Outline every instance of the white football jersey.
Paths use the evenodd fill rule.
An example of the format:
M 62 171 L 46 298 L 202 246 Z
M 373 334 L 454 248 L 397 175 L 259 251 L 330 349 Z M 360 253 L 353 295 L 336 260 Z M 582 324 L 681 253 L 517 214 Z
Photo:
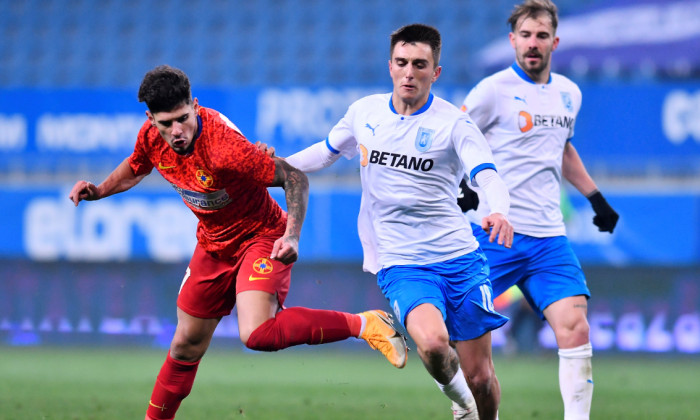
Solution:
M 358 230 L 364 252 L 364 270 L 375 273 L 383 267 L 414 264 L 423 265 L 444 261 L 474 251 L 478 246 L 467 220 L 456 203 L 459 181 L 467 174 L 472 177 L 481 170 L 488 168 L 495 169 L 492 155 L 482 134 L 468 116 L 453 105 L 431 94 L 426 105 L 410 116 L 399 115 L 393 107 L 390 93 L 366 96 L 352 104 L 346 114 L 330 132 L 326 146 L 350 159 L 359 153 L 362 190 L 361 206 L 358 221 Z
M 581 92 L 577 85 L 564 76 L 552 73 L 547 84 L 535 84 L 515 62 L 511 67 L 486 78 L 473 88 L 466 98 L 463 107 L 483 133 L 492 151 L 499 173 L 509 190 L 511 201 L 509 219 L 517 233 L 538 237 L 565 235 L 565 227 L 560 207 L 560 190 L 562 174 L 562 160 L 564 147 L 574 134 L 574 124 L 581 105 Z M 490 212 L 481 190 L 476 189 L 479 194 L 480 202 L 477 212 L 468 212 L 469 218 L 475 223 L 480 223 L 481 218 Z

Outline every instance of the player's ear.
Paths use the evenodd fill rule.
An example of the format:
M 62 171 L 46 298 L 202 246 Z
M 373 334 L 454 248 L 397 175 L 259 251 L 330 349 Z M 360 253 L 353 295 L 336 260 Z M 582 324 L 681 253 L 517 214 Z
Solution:
M 153 126 L 156 126 L 155 120 L 152 113 L 148 110 L 145 111 L 147 117 Z
M 432 80 L 433 83 L 437 80 L 441 73 L 442 68 L 441 66 L 437 66 L 434 70 L 434 74 Z

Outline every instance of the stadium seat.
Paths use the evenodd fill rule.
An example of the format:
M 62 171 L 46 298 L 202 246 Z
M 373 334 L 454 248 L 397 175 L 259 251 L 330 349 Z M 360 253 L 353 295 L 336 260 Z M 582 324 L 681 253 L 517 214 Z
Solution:
M 443 62 L 453 68 L 442 77 L 441 83 L 465 83 L 464 78 L 476 77 L 463 67 L 483 43 L 506 34 L 505 20 L 512 6 L 512 0 L 496 0 L 480 5 L 478 11 L 468 2 L 406 0 L 399 8 L 392 0 L 378 0 L 368 3 L 351 0 L 305 0 L 297 2 L 262 0 L 247 2 L 183 0 L 25 0 L 4 3 L 0 21 L 0 87 L 132 87 L 152 65 L 166 63 L 189 69 L 211 86 L 356 84 L 378 85 L 386 82 L 384 49 L 376 47 L 387 41 L 389 33 L 400 26 L 415 22 L 423 22 L 437 26 L 443 34 L 445 47 Z M 605 0 L 558 0 L 560 11 L 605 3 Z

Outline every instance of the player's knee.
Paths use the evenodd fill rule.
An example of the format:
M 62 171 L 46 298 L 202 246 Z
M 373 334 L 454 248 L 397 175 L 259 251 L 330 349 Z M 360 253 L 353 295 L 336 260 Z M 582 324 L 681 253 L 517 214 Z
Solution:
M 555 331 L 555 334 L 559 348 L 570 348 L 582 345 L 590 341 L 589 339 L 590 329 L 589 325 L 585 318 L 582 318 L 568 325 L 562 326 Z
M 193 342 L 189 340 L 174 338 L 171 344 L 170 351 L 171 357 L 177 360 L 187 362 L 194 362 L 201 359 L 206 351 L 207 347 L 205 343 L 201 342 Z
M 243 328 L 239 329 L 240 338 L 243 344 L 249 349 L 259 351 L 276 351 L 287 346 L 279 325 L 275 321 L 275 317 L 253 329 Z
M 273 351 L 277 350 L 274 340 L 269 337 L 271 336 L 255 331 L 245 334 L 241 334 L 240 338 L 243 345 L 247 348 L 251 350 L 260 351 Z
M 260 331 L 257 333 L 258 337 L 255 337 L 255 329 L 241 328 L 239 326 L 239 337 L 243 345 L 250 349 L 257 350 L 260 341 L 262 340 Z M 253 337 L 251 340 L 251 335 Z
M 247 347 L 249 347 L 248 344 L 252 331 L 248 330 L 239 330 L 239 337 L 242 343 Z
M 590 329 L 588 322 L 584 318 L 583 321 L 578 323 L 573 330 L 572 335 L 574 338 L 575 343 L 576 341 L 576 346 L 584 344 L 589 341 Z
M 437 333 L 433 333 L 422 336 L 416 343 L 418 347 L 418 351 L 422 355 L 424 360 L 441 360 L 448 356 L 450 351 L 449 340 L 448 336 Z
M 491 368 L 487 366 L 474 369 L 466 373 L 467 380 L 474 395 L 487 395 L 491 392 L 495 378 L 495 371 Z

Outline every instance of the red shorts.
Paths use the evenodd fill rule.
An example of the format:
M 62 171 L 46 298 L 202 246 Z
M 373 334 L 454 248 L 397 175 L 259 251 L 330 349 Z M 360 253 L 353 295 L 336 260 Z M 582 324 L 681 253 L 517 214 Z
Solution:
M 220 259 L 212 253 L 207 252 L 198 244 L 188 267 L 179 292 L 177 306 L 188 314 L 200 318 L 217 318 L 230 314 L 236 302 L 236 295 L 242 291 L 253 290 L 264 291 L 277 296 L 280 306 L 284 304 L 290 285 L 292 263 L 287 265 L 269 258 L 275 240 L 279 238 L 279 234 L 260 237 L 252 241 L 231 259 Z

